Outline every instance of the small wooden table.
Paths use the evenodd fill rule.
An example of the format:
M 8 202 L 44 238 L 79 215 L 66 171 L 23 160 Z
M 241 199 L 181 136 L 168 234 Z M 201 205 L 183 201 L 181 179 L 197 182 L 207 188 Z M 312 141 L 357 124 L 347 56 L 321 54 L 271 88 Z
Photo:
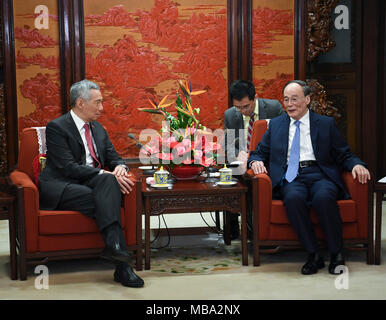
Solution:
M 15 197 L 7 193 L 0 192 L 0 219 L 8 219 L 9 223 L 9 231 L 10 253 L 11 279 L 16 281 L 17 277 L 17 268 L 16 239 L 15 226 L 14 207 Z
M 381 259 L 381 240 L 382 218 L 382 203 L 384 194 L 386 194 L 386 183 L 375 182 L 374 186 L 374 190 L 373 190 L 376 194 L 376 215 L 375 236 L 375 264 L 379 266 Z
M 145 270 L 150 270 L 150 216 L 171 213 L 188 213 L 214 211 L 226 211 L 234 213 L 241 213 L 242 258 L 242 265 L 248 265 L 247 238 L 246 215 L 246 197 L 247 187 L 238 181 L 234 186 L 228 187 L 217 186 L 212 183 L 206 183 L 202 181 L 194 180 L 177 181 L 171 189 L 156 189 L 146 184 L 145 178 L 143 178 L 142 185 L 142 193 L 144 205 L 145 223 Z

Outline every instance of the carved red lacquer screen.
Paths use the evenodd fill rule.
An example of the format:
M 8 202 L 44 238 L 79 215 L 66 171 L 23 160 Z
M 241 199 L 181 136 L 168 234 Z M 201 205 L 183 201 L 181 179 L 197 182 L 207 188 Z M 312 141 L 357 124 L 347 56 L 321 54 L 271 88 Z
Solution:
M 168 93 L 170 102 L 175 100 L 178 79 L 190 80 L 193 90 L 208 90 L 205 94 L 193 97 L 193 107 L 200 107 L 200 123 L 212 129 L 223 128 L 223 113 L 228 106 L 227 95 L 227 0 L 180 0 L 176 1 L 164 0 L 122 1 L 97 0 L 84 0 L 86 77 L 100 85 L 104 99 L 104 109 L 100 121 L 106 128 L 117 151 L 124 158 L 135 158 L 139 154 L 134 142 L 127 138 L 128 132 L 138 136 L 141 130 L 148 128 L 159 130 L 163 117 L 137 111 L 137 107 L 150 107 L 148 97 L 158 101 Z
M 15 49 L 17 94 L 18 107 L 18 128 L 20 133 L 24 127 L 39 126 L 44 126 L 51 120 L 61 115 L 60 82 L 59 38 L 58 23 L 58 9 L 56 0 L 31 0 L 29 1 L 13 1 Z
M 281 91 L 284 84 L 288 81 L 294 79 L 294 0 L 252 0 L 252 73 L 253 81 L 256 87 L 258 95 L 263 98 L 268 98 L 282 100 L 282 96 Z

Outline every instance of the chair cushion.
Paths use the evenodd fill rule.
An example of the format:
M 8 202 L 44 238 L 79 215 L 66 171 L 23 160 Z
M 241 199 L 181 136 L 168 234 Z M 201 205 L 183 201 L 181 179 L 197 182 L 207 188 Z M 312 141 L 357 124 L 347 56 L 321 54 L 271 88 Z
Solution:
M 88 217 L 77 211 L 60 211 L 40 210 L 39 217 L 39 234 L 42 235 L 69 234 L 92 233 L 98 233 L 99 231 L 96 223 L 94 219 Z M 124 212 L 121 208 L 121 215 L 122 227 L 124 230 L 125 226 Z
M 338 205 L 340 210 L 342 221 L 343 223 L 348 222 L 353 222 L 357 221 L 355 201 L 351 200 L 339 200 Z M 273 200 L 272 203 L 271 219 L 271 223 L 276 224 L 290 224 L 286 214 L 285 206 L 281 200 Z M 318 221 L 316 213 L 312 207 L 311 210 L 311 220 L 314 224 L 318 224 Z

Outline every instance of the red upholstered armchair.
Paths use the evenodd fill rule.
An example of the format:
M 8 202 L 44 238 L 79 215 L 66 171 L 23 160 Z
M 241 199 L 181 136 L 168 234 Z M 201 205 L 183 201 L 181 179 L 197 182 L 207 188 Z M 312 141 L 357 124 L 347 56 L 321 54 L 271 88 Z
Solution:
M 52 260 L 83 258 L 98 256 L 104 247 L 104 243 L 94 220 L 76 211 L 51 211 L 39 209 L 39 197 L 38 188 L 34 181 L 35 176 L 33 168 L 33 161 L 39 153 L 39 144 L 37 136 L 37 131 L 33 128 L 25 128 L 20 137 L 18 167 L 10 174 L 9 179 L 15 190 L 17 197 L 17 209 L 16 219 L 18 258 L 18 262 L 21 280 L 25 280 L 27 276 L 27 264 L 45 263 Z M 137 181 L 132 192 L 128 196 L 123 196 L 122 201 L 121 219 L 125 237 L 129 250 L 135 250 L 137 259 L 136 264 L 137 270 L 142 270 L 141 237 L 141 224 L 135 223 L 141 219 L 141 208 L 136 205 L 141 198 L 141 182 Z
M 261 246 L 272 247 L 277 247 L 266 251 L 276 251 L 280 247 L 300 245 L 296 234 L 289 222 L 286 215 L 286 211 L 282 201 L 272 199 L 272 185 L 269 176 L 265 174 L 261 174 L 255 175 L 251 169 L 246 172 L 246 177 L 251 179 L 253 216 L 253 235 L 254 257 L 254 266 L 260 265 L 260 256 Z M 341 215 L 343 230 L 343 235 L 345 247 L 367 251 L 367 264 L 373 264 L 373 223 L 371 203 L 369 201 L 368 184 L 361 184 L 356 180 L 353 179 L 351 172 L 343 172 L 342 177 L 351 197 L 349 200 L 338 200 Z M 252 138 L 250 146 L 250 150 L 254 150 L 262 138 L 267 129 L 268 123 L 265 119 L 254 122 Z M 316 214 L 311 207 L 311 217 L 317 238 L 323 241 L 324 235 L 322 230 L 318 223 Z

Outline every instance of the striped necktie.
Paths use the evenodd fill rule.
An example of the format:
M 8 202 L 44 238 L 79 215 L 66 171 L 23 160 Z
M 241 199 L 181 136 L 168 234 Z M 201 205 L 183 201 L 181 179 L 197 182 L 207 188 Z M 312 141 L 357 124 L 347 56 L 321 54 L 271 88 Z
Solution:
M 86 141 L 87 141 L 88 148 L 92 158 L 93 158 L 93 163 L 95 168 L 101 168 L 101 165 L 96 155 L 90 132 L 89 124 L 87 123 L 84 124 L 84 125 Z
M 250 118 L 250 119 L 248 127 L 247 145 L 247 149 L 249 153 L 249 151 L 250 143 L 252 135 L 254 120 L 255 122 L 255 113 L 253 113 Z

